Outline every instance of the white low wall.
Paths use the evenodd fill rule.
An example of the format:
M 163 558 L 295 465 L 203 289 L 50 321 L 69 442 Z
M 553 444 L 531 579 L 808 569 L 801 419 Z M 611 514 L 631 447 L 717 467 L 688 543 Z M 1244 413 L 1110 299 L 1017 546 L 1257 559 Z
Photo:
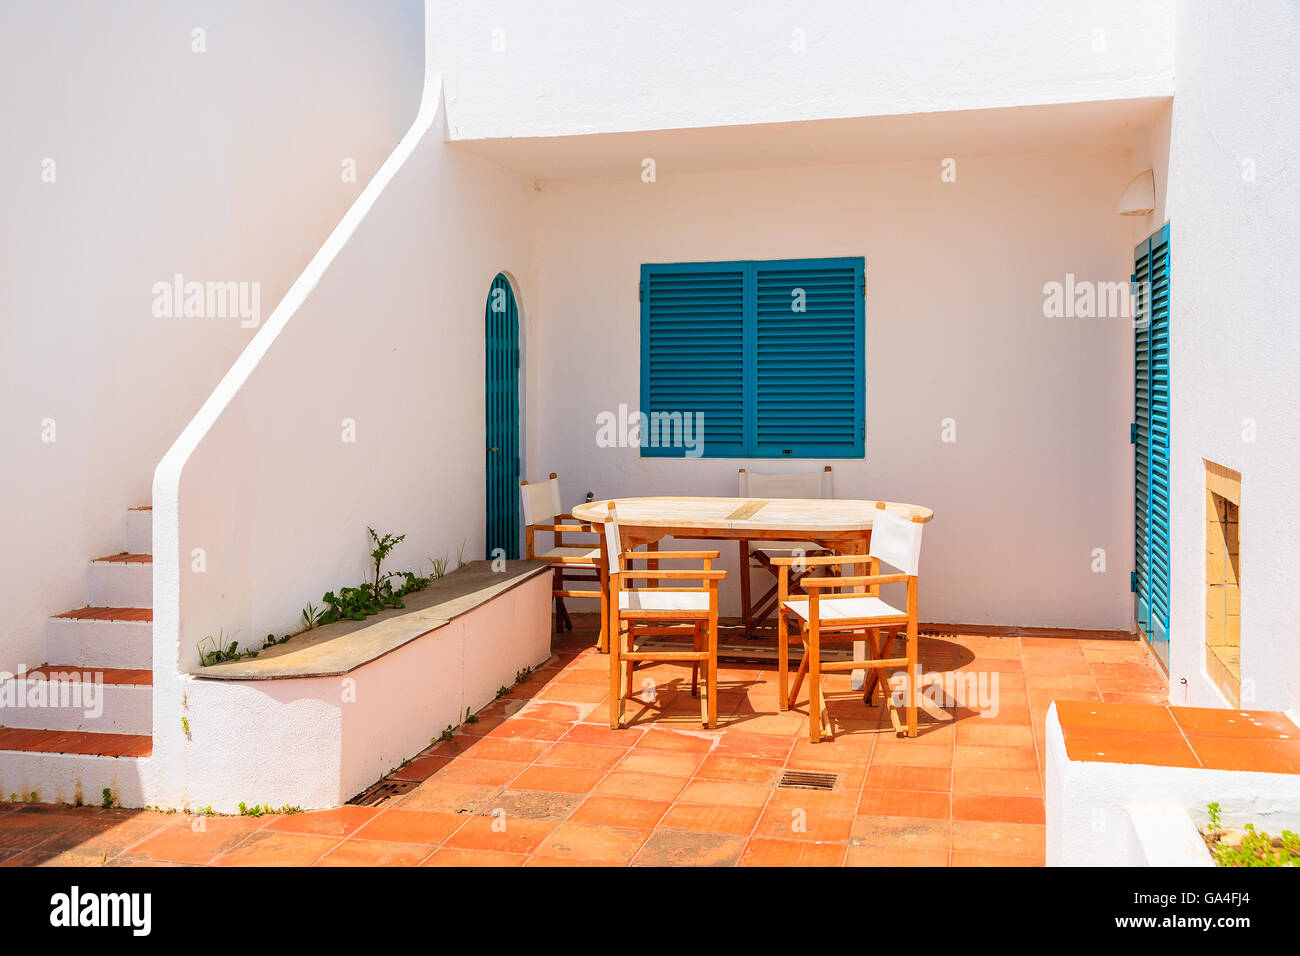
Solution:
M 460 726 L 467 712 L 484 708 L 521 668 L 535 666 L 550 657 L 550 577 L 544 573 L 512 588 L 466 614 L 345 675 L 303 679 L 240 681 L 182 677 L 190 732 L 183 743 L 183 761 L 187 771 L 182 790 L 158 768 L 157 803 L 193 809 L 210 806 L 219 812 L 237 812 L 238 803 L 327 807 L 345 802 L 423 749 L 448 726 Z
M 1199 826 L 1208 823 L 1207 804 L 1219 802 L 1225 823 L 1238 826 L 1250 823 L 1271 834 L 1300 827 L 1300 775 L 1230 771 L 1071 760 L 1068 756 L 1054 703 L 1046 714 L 1046 863 L 1050 866 L 1111 866 L 1184 865 L 1196 859 L 1185 830 L 1176 826 L 1175 811 L 1181 809 Z M 1159 817 L 1164 825 L 1151 825 Z

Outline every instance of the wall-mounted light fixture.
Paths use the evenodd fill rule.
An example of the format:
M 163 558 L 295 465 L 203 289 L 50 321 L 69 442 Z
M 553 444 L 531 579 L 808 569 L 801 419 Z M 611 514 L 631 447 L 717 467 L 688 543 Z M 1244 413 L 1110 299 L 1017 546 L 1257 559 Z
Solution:
M 1125 189 L 1118 204 L 1117 212 L 1121 215 L 1130 216 L 1142 216 L 1151 214 L 1155 208 L 1155 192 L 1153 172 L 1150 168 L 1140 173 L 1131 180 Z

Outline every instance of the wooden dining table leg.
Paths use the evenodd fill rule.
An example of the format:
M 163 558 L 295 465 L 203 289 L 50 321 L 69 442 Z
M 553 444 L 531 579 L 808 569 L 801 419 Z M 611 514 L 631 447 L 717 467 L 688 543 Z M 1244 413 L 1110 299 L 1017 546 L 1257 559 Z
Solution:
M 854 539 L 851 543 L 847 553 L 855 555 L 866 555 L 869 550 L 869 530 L 864 537 Z M 854 669 L 851 673 L 851 690 L 856 691 L 864 691 L 866 684 L 866 669 Z M 864 660 L 867 652 L 866 640 L 854 641 L 853 648 L 854 660 Z M 865 573 L 856 565 L 850 573 L 857 575 Z M 854 592 L 862 592 L 867 589 L 861 587 L 855 587 Z
M 598 648 L 601 653 L 608 653 L 610 648 L 609 635 L 611 615 L 610 610 L 610 597 L 609 560 L 604 536 L 601 532 L 599 539 L 598 573 L 600 598 L 600 630 L 598 640 Z

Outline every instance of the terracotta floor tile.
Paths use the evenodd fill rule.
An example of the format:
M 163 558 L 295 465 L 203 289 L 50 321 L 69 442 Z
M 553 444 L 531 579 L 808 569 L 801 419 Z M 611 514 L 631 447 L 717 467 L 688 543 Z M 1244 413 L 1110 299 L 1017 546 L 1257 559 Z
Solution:
M 951 822 L 946 819 L 939 820 L 904 816 L 858 816 L 853 819 L 850 842 L 855 846 L 867 845 L 872 846 L 950 851 L 951 845 Z
M 353 833 L 381 812 L 377 808 L 347 805 L 332 809 L 309 811 L 281 816 L 266 825 L 265 829 L 280 832 L 341 838 Z
M 952 825 L 952 847 L 954 851 L 998 854 L 1042 858 L 1045 844 L 1045 825 L 1035 824 L 955 820 Z
M 1063 730 L 1066 752 L 1071 760 L 1132 764 L 1149 764 L 1163 766 L 1198 767 L 1200 762 L 1181 732 L 1171 733 L 1151 733 L 1135 731 L 1071 728 Z
M 504 819 L 475 815 L 445 841 L 444 846 L 470 850 L 484 850 L 520 854 L 531 854 L 541 843 L 557 826 L 553 822 Z
M 479 850 L 471 850 L 445 846 L 434 851 L 421 865 L 441 867 L 522 867 L 528 859 L 527 854 Z
M 605 771 L 570 767 L 559 767 L 535 765 L 528 768 L 511 782 L 511 788 L 583 794 L 590 792 L 604 775 Z
M 836 787 L 829 791 L 824 791 L 801 788 L 775 788 L 770 791 L 771 795 L 766 805 L 769 808 L 789 809 L 798 807 L 810 811 L 817 811 L 826 813 L 852 815 L 856 810 L 862 791 L 860 785 L 855 783 Z
M 984 794 L 954 793 L 952 797 L 952 815 L 955 820 L 1041 824 L 1045 821 L 1044 800 L 1040 797 L 1015 796 Z
M 952 786 L 953 772 L 946 768 L 873 765 L 865 772 L 864 789 L 922 790 L 948 792 Z
M 716 738 L 702 734 L 692 734 L 660 729 L 648 729 L 635 745 L 639 748 L 667 751 L 697 753 L 706 753 L 713 747 Z
M 651 829 L 656 826 L 671 806 L 669 802 L 618 797 L 588 796 L 569 818 L 570 822 L 641 829 Z
M 480 739 L 465 751 L 465 756 L 475 760 L 505 761 L 516 763 L 531 763 L 547 752 L 552 745 L 546 741 L 491 737 Z
M 842 843 L 828 843 L 822 844 L 804 841 L 755 838 L 748 842 L 740 860 L 740 865 L 766 867 L 831 867 L 838 866 L 844 861 L 847 845 Z
M 603 778 L 592 791 L 592 795 L 629 797 L 649 800 L 672 801 L 686 786 L 689 778 L 682 776 L 673 776 L 640 772 L 623 772 L 616 769 Z
M 645 732 L 637 728 L 623 728 L 615 731 L 606 726 L 583 723 L 572 724 L 570 730 L 561 738 L 561 742 L 599 745 L 626 749 L 633 746 Z
M 1247 711 L 1211 708 L 1170 707 L 1169 711 L 1176 722 L 1187 736 L 1221 736 L 1243 738 L 1300 739 L 1300 729 L 1281 712 Z
M 616 766 L 619 771 L 673 776 L 692 777 L 705 760 L 704 754 L 666 752 L 635 748 Z
M 1239 738 L 1207 735 L 1189 737 L 1192 749 L 1205 767 L 1218 770 L 1248 771 L 1287 774 L 1300 774 L 1300 739 L 1289 739 Z
M 670 808 L 660 823 L 660 827 L 702 833 L 748 835 L 753 831 L 761 812 L 759 808 L 746 807 L 687 804 L 677 803 Z
M 559 826 L 541 842 L 536 851 L 537 856 L 559 857 L 582 860 L 625 864 L 629 862 L 651 834 L 650 829 L 636 829 L 568 822 Z
M 610 769 L 623 760 L 627 753 L 627 749 L 596 745 L 561 742 L 557 743 L 536 761 L 538 766 L 553 766 L 605 770 Z
M 266 820 L 244 817 L 224 817 L 200 818 L 191 820 L 183 819 L 167 827 L 133 847 L 131 854 L 159 861 L 196 864 L 206 863 L 219 856 L 263 826 Z
M 677 798 L 680 803 L 739 807 L 762 808 L 767 802 L 773 791 L 771 787 L 743 782 L 727 780 L 694 779 L 688 783 Z
M 951 816 L 950 796 L 947 792 L 876 789 L 864 789 L 856 813 L 866 816 L 905 816 L 936 819 L 947 819 Z
M 951 856 L 951 865 L 955 867 L 1022 867 L 1045 866 L 1042 857 L 1034 857 L 1003 855 L 992 853 L 954 851 Z
M 956 745 L 961 746 L 992 746 L 1029 747 L 1034 745 L 1033 733 L 1028 726 L 1004 725 L 990 725 L 978 719 L 968 719 L 957 722 L 956 730 Z
M 735 835 L 705 834 L 660 828 L 654 831 L 633 861 L 635 865 L 656 866 L 732 866 L 738 862 L 746 843 L 745 837 Z
M 412 759 L 405 767 L 401 767 L 390 776 L 394 779 L 412 781 L 423 781 L 451 763 L 451 758 L 435 756 L 423 756 Z
M 352 834 L 355 839 L 380 841 L 394 843 L 407 843 L 436 845 L 442 842 L 465 822 L 465 816 L 460 814 L 395 808 L 384 810 Z
M 358 866 L 362 867 L 381 866 L 391 867 L 400 866 L 418 866 L 431 852 L 430 848 L 407 844 L 375 842 L 362 840 L 348 839 L 316 861 L 315 866 Z
M 274 867 L 310 865 L 339 844 L 339 840 L 332 837 L 311 836 L 268 831 L 264 829 L 251 834 L 213 862 L 215 865 L 236 866 L 269 866 Z
M 758 758 L 746 758 L 715 754 L 711 754 L 698 767 L 698 777 L 706 779 L 733 780 L 765 785 L 773 783 L 779 776 L 782 766 L 781 761 Z
M 1039 774 L 1035 771 L 1014 771 L 958 768 L 953 771 L 953 792 L 1030 796 L 1042 796 L 1042 789 Z
M 485 735 L 490 737 L 505 739 L 521 739 L 541 741 L 556 741 L 566 736 L 577 725 L 566 721 L 537 719 L 517 716 L 509 718 L 504 718 Z
M 954 752 L 953 766 L 957 768 L 974 768 L 1016 770 L 1038 770 L 1037 756 L 1033 747 L 958 746 Z
M 946 848 L 933 848 L 898 846 L 885 847 L 866 845 L 857 846 L 849 845 L 845 860 L 845 866 L 887 867 L 943 867 L 948 865 L 950 854 Z
M 763 813 L 753 833 L 754 837 L 799 841 L 811 841 L 821 843 L 844 843 L 850 838 L 854 817 L 850 814 L 834 814 L 813 808 L 769 806 Z
M 435 772 L 428 780 L 444 784 L 504 786 L 526 769 L 529 764 L 495 760 L 479 760 L 460 756 L 447 766 Z

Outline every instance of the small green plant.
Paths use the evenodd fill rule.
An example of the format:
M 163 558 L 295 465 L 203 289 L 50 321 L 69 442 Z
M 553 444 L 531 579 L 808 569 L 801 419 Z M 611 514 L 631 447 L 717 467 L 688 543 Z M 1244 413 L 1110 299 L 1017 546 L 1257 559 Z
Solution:
M 457 570 L 464 567 L 469 563 L 465 560 L 464 555 L 465 549 L 467 545 L 467 541 L 462 541 L 462 542 L 458 549 L 457 566 Z
M 525 682 L 529 679 L 533 672 L 533 667 L 525 667 L 516 672 L 515 679 L 516 684 L 520 684 Z
M 504 685 L 500 687 L 496 695 L 498 699 L 502 698 L 510 694 L 512 687 Z
M 38 791 L 32 791 L 29 795 L 29 802 L 34 803 L 39 803 L 39 795 Z
M 479 718 L 471 712 L 470 708 L 467 708 L 465 717 L 462 723 L 469 724 L 476 724 L 479 722 Z
M 374 563 L 373 593 L 375 602 L 382 602 L 380 586 L 387 576 L 381 573 L 382 562 L 387 559 L 394 547 L 405 539 L 405 534 L 395 535 L 388 533 L 381 536 L 373 528 L 367 527 L 368 532 L 375 547 L 370 556 Z
M 105 809 L 111 809 L 114 805 L 114 798 L 111 789 L 105 786 L 102 791 L 102 807 Z
M 289 641 L 293 634 L 286 634 L 279 638 L 275 638 L 273 634 L 268 634 L 263 644 L 262 649 L 266 649 Z
M 454 726 L 449 725 L 441 732 L 439 739 L 444 742 L 453 740 L 454 736 Z
M 249 806 L 242 801 L 238 804 L 240 816 L 257 817 L 274 814 L 289 815 L 302 812 L 301 806 L 285 805 L 277 810 L 269 804 Z
M 238 642 L 232 639 L 240 632 L 236 631 L 227 637 L 222 628 L 216 636 L 208 635 L 196 643 L 202 667 L 229 661 L 238 660 L 244 657 L 256 657 L 258 653 L 255 649 L 240 652 Z M 205 644 L 210 645 L 208 650 L 203 649 Z
M 432 567 L 431 574 L 431 580 L 437 580 L 446 575 L 448 561 L 447 557 L 429 558 Z
M 187 716 L 181 716 L 181 723 L 183 732 L 186 737 L 190 737 L 190 728 L 189 721 Z
M 320 614 L 320 609 L 310 601 L 302 611 L 302 617 L 304 625 L 304 629 L 309 630 L 318 626 Z
M 1246 824 L 1242 833 L 1236 834 L 1224 829 L 1222 825 L 1222 809 L 1218 803 L 1211 803 L 1206 806 L 1209 818 L 1205 841 L 1218 867 L 1294 867 L 1300 864 L 1300 834 L 1284 829 L 1279 837 L 1258 831 L 1253 823 Z
M 194 815 L 209 817 L 213 817 L 218 815 L 210 805 L 196 810 Z

